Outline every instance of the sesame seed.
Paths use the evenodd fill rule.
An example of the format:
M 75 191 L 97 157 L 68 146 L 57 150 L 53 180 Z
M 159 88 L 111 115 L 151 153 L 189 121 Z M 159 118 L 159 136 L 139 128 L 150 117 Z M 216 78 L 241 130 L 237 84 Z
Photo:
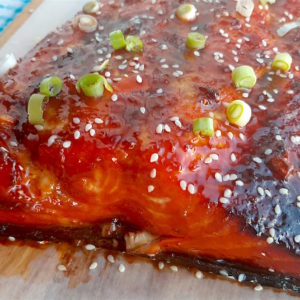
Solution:
M 273 237 L 268 237 L 266 241 L 268 244 L 272 244 L 274 241 Z
M 93 136 L 91 137 L 95 136 L 96 133 L 94 129 L 91 129 L 89 133 L 90 133 L 90 136 Z
M 181 180 L 180 183 L 180 185 L 181 189 L 185 191 L 187 187 L 187 184 L 185 180 Z
M 214 153 L 210 154 L 210 156 L 212 159 L 217 161 L 219 159 L 219 155 Z
M 80 131 L 76 130 L 74 133 L 74 139 L 77 139 L 75 140 L 79 139 L 81 134 L 80 135 Z
M 141 84 L 143 81 L 142 77 L 139 75 L 137 75 L 136 78 L 137 83 Z
M 232 194 L 232 191 L 230 189 L 226 189 L 224 192 L 224 197 L 227 198 L 231 198 Z
M 259 284 L 256 286 L 255 286 L 254 290 L 257 291 L 262 291 L 263 289 L 263 287 Z
M 164 127 L 165 131 L 169 133 L 171 132 L 171 129 L 169 125 L 167 124 L 165 124 Z
M 215 178 L 218 182 L 222 182 L 223 180 L 222 179 L 222 175 L 221 174 L 217 172 L 216 174 L 215 172 Z
M 240 133 L 239 136 L 241 140 L 245 141 L 246 139 L 245 135 L 242 133 Z
M 281 141 L 282 139 L 283 138 L 279 135 L 276 135 L 275 138 L 277 141 Z
M 270 228 L 269 231 L 270 236 L 274 238 L 275 236 L 275 229 L 274 228 Z
M 238 280 L 240 282 L 242 282 L 246 280 L 246 275 L 242 273 L 240 275 L 239 273 Z
M 253 157 L 253 161 L 259 164 L 263 163 L 262 162 L 262 159 L 258 157 Z
M 160 89 L 157 89 L 156 93 L 158 94 L 162 94 L 163 93 L 163 89 L 162 88 L 158 88 Z
M 71 141 L 67 141 L 63 142 L 63 148 L 68 149 L 66 148 L 70 148 L 71 144 Z
M 289 190 L 285 188 L 280 188 L 279 191 L 280 194 L 283 195 L 288 195 L 289 194 Z
M 265 192 L 263 188 L 262 187 L 258 187 L 257 190 L 257 191 L 261 196 L 265 196 Z
M 115 261 L 114 257 L 112 255 L 108 255 L 107 258 L 108 262 L 112 263 L 112 265 Z
M 126 269 L 124 265 L 122 264 L 120 264 L 119 267 L 119 271 L 120 273 L 124 273 Z
M 145 114 L 146 110 L 146 108 L 144 107 L 140 107 L 140 112 L 143 114 Z
M 157 134 L 161 134 L 163 131 L 163 127 L 164 129 L 163 124 L 158 124 L 156 128 L 156 132 Z
M 151 170 L 150 175 L 151 178 L 155 178 L 157 173 L 156 169 L 155 168 Z
M 231 141 L 233 138 L 233 133 L 232 132 L 228 132 L 227 135 Z
M 164 266 L 164 262 L 159 262 L 158 265 L 159 270 L 163 270 L 165 265 Z
M 299 201 L 300 203 L 300 195 L 297 196 L 297 201 Z
M 168 64 L 165 64 L 161 65 L 161 68 L 165 69 L 169 68 Z
M 95 118 L 95 123 L 98 124 L 103 124 L 103 120 L 100 118 Z
M 294 240 L 296 243 L 300 243 L 300 234 L 298 236 L 297 234 L 294 238 Z
M 61 264 L 57 266 L 57 269 L 62 272 L 63 272 L 67 271 L 66 267 L 63 265 Z
M 58 137 L 57 135 L 53 135 L 49 137 L 47 145 L 48 145 L 49 148 L 55 141 Z
M 224 204 L 229 204 L 229 199 L 225 198 L 226 197 L 221 197 L 220 200 L 221 203 Z
M 171 268 L 170 269 L 174 272 L 178 272 L 178 267 L 173 265 L 169 267 Z
M 233 152 L 231 155 L 231 161 L 234 162 L 237 160 L 236 156 Z
M 12 242 L 16 241 L 16 238 L 12 236 L 10 236 L 9 235 L 8 240 Z
M 198 271 L 195 272 L 195 277 L 198 279 L 203 279 L 203 277 L 204 277 L 202 272 L 198 270 Z
M 151 156 L 150 161 L 151 163 L 156 162 L 157 162 L 159 157 L 157 153 L 153 153 Z
M 93 124 L 90 123 L 86 124 L 85 129 L 86 132 L 90 131 L 92 129 L 92 125 Z
M 238 186 L 244 186 L 244 182 L 240 180 L 238 180 L 234 183 Z
M 147 188 L 149 193 L 153 192 L 155 188 L 153 185 L 149 185 L 148 188 Z
M 211 157 L 207 157 L 204 161 L 205 164 L 208 164 L 212 163 L 212 158 Z
M 220 130 L 217 130 L 215 134 L 217 138 L 218 137 L 222 137 L 220 136 L 222 135 Z
M 273 150 L 272 152 L 272 149 L 266 149 L 264 153 L 266 154 L 264 155 L 268 155 L 272 154 Z
M 219 274 L 223 276 L 228 277 L 228 272 L 225 270 L 221 270 L 220 269 Z
M 87 244 L 86 246 L 85 244 L 85 249 L 89 251 L 92 251 L 96 249 L 95 245 L 91 244 Z
M 98 264 L 97 262 L 93 262 L 89 267 L 90 270 L 93 270 L 97 268 Z
M 111 100 L 114 102 L 118 100 L 118 98 L 117 94 L 114 94 L 111 96 Z
M 274 212 L 275 210 L 276 215 L 280 215 L 282 211 L 281 212 L 281 208 L 279 204 L 278 203 L 275 207 Z
M 188 187 L 188 192 L 193 195 L 194 194 L 195 194 L 197 190 L 196 191 L 196 187 L 192 184 L 189 184 Z

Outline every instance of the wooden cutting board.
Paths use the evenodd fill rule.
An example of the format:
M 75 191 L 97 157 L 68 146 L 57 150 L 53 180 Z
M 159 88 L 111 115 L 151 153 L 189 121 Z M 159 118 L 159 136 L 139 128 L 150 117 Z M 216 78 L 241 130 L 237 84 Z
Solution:
M 10 242 L 0 244 L 0 299 L 20 299 L 24 300 L 29 299 L 73 299 L 103 299 L 107 300 L 118 299 L 130 300 L 153 299 L 175 299 L 238 300 L 254 300 L 258 299 L 269 300 L 275 299 L 282 300 L 291 300 L 297 297 L 288 294 L 270 289 L 265 289 L 261 292 L 254 291 L 253 287 L 240 285 L 235 282 L 207 275 L 201 280 L 195 278 L 194 272 L 179 268 L 178 272 L 173 272 L 167 267 L 160 272 L 154 264 L 140 260 L 129 260 L 121 255 L 116 255 L 116 262 L 112 264 L 107 262 L 106 258 L 108 254 L 103 251 L 90 251 L 71 248 L 66 245 L 47 246 L 27 245 Z M 24 55 L 37 42 L 49 32 L 72 17 L 81 7 L 86 0 L 33 0 L 32 4 L 10 25 L 0 37 L 0 56 L 13 52 L 17 57 Z M 120 263 L 124 265 L 126 269 L 122 274 L 119 270 Z M 89 267 L 96 262 L 98 267 L 90 271 Z M 63 265 L 67 271 L 58 271 Z

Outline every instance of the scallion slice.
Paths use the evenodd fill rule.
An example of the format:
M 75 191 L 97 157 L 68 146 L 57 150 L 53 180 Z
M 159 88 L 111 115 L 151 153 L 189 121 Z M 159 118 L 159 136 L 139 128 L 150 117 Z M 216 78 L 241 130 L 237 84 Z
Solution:
M 104 91 L 104 86 L 108 91 L 113 92 L 113 90 L 106 80 L 106 78 L 101 75 L 94 73 L 92 74 L 87 74 L 81 77 L 78 81 L 76 85 L 76 88 L 79 93 L 82 91 L 86 96 L 91 97 L 100 97 L 103 95 Z
M 300 27 L 300 18 L 296 19 L 298 20 L 292 22 L 286 23 L 280 27 L 277 31 L 277 34 L 281 37 L 285 35 L 291 31 L 292 30 Z
M 273 4 L 277 1 L 275 0 L 260 0 L 260 3 L 263 5 L 265 5 L 269 3 L 269 4 Z
M 29 100 L 28 105 L 28 119 L 30 124 L 35 125 L 42 125 L 44 124 L 43 113 L 43 101 L 45 100 L 46 96 L 41 94 L 32 94 Z
M 253 0 L 238 0 L 236 6 L 236 11 L 243 16 L 247 18 L 251 17 L 252 13 L 254 9 L 254 5 Z
M 132 36 L 130 35 L 126 37 L 126 50 L 129 52 L 133 52 L 138 53 L 142 51 L 143 49 L 143 44 L 139 37 Z
M 75 22 L 79 28 L 81 30 L 87 33 L 94 32 L 97 28 L 98 24 L 97 19 L 90 15 L 84 14 L 80 15 L 78 15 L 75 20 Z
M 120 29 L 115 31 L 111 32 L 109 36 L 111 43 L 115 51 L 116 50 L 122 49 L 126 47 L 126 44 L 124 36 Z
M 195 20 L 196 16 L 197 9 L 196 8 L 193 4 L 191 4 L 185 3 L 187 4 L 182 4 L 178 7 L 176 11 L 176 15 L 180 20 L 185 21 L 191 21 Z
M 246 66 L 241 66 L 234 69 L 232 73 L 232 78 L 234 83 L 237 88 L 245 88 L 250 89 L 255 85 L 256 81 L 257 80 L 256 75 L 252 67 L 248 66 L 244 65 Z
M 251 118 L 252 113 L 251 108 L 245 101 L 239 100 L 234 100 L 236 101 L 232 101 L 228 107 L 226 112 L 228 121 L 232 124 L 241 127 L 245 127 L 243 126 L 247 125 Z
M 96 72 L 100 72 L 104 71 L 109 64 L 109 59 L 107 59 L 99 66 L 97 66 L 93 67 L 93 71 Z
M 95 1 L 89 1 L 91 2 L 87 2 L 83 7 L 83 12 L 89 14 L 97 13 L 100 9 L 100 5 L 99 2 Z
M 194 134 L 200 134 L 203 136 L 208 136 L 210 137 L 214 135 L 214 123 L 212 118 L 207 117 L 203 117 L 201 118 L 195 119 L 193 123 L 193 130 Z
M 277 53 L 272 63 L 272 68 L 275 70 L 280 70 L 286 72 L 290 70 L 292 62 L 292 58 L 290 54 L 288 53 Z
M 40 85 L 40 93 L 47 96 L 52 97 L 57 95 L 61 92 L 63 84 L 62 80 L 58 77 L 57 76 L 53 76 L 51 77 L 50 77 L 43 79 Z
M 193 49 L 201 49 L 205 48 L 206 38 L 204 35 L 197 32 L 190 32 L 187 37 L 186 44 L 188 48 Z

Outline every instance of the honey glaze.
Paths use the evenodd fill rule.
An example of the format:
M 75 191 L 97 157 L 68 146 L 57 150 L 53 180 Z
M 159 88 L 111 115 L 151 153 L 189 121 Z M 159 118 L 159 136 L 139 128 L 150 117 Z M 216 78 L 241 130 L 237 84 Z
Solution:
M 277 37 L 276 30 L 291 18 L 297 18 L 300 7 L 299 0 L 284 0 L 265 9 L 256 1 L 253 13 L 249 21 L 235 11 L 235 2 L 204 1 L 195 4 L 199 15 L 190 23 L 184 23 L 174 15 L 181 1 L 104 2 L 97 17 L 98 29 L 93 33 L 82 32 L 74 23 L 68 23 L 55 33 L 49 35 L 0 81 L 0 212 L 1 234 L 31 238 L 68 241 L 81 240 L 95 242 L 103 237 L 120 243 L 116 248 L 126 251 L 126 235 L 130 232 L 146 232 L 152 234 L 150 241 L 129 252 L 139 255 L 158 255 L 162 253 L 175 253 L 215 261 L 219 259 L 260 272 L 269 270 L 295 280 L 288 288 L 299 290 L 300 188 L 299 125 L 300 111 L 299 32 L 295 29 L 282 38 Z M 65 82 L 62 91 L 57 97 L 49 98 L 44 107 L 44 128 L 34 127 L 28 123 L 26 107 L 30 95 L 39 91 L 39 83 L 48 74 L 59 76 Z M 90 72 L 107 58 L 110 63 L 103 73 L 114 89 L 113 95 L 106 90 L 101 98 L 93 99 L 77 93 L 75 85 L 80 76 Z M 230 125 L 226 118 L 226 107 L 232 100 L 243 99 L 252 107 L 252 120 L 242 129 Z M 109 32 L 121 29 L 125 35 L 138 35 L 144 43 L 143 53 L 135 54 L 123 50 L 113 51 L 109 41 Z M 258 78 L 253 90 L 239 90 L 234 87 L 231 77 L 231 69 L 243 64 L 253 66 Z M 194 119 L 209 116 L 214 118 L 215 136 L 208 138 L 193 134 L 192 125 Z M 277 51 L 290 53 L 293 58 L 292 69 L 287 73 L 276 72 L 269 68 Z M 189 31 L 199 31 L 208 36 L 205 49 L 197 51 L 188 50 L 184 42 Z M 139 241 L 146 236 L 133 236 L 133 242 Z M 111 224 L 108 229 L 101 224 Z

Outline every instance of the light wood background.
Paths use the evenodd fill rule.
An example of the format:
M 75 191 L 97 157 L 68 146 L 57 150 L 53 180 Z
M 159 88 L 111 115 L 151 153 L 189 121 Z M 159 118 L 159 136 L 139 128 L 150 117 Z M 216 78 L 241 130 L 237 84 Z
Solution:
M 9 300 L 56 299 L 54 300 L 100 299 L 111 300 L 115 299 L 134 300 L 151 299 L 155 300 L 164 299 L 185 300 L 194 299 L 217 300 L 271 300 L 275 299 L 282 300 L 290 300 L 298 297 L 270 289 L 265 289 L 261 292 L 254 291 L 253 287 L 243 286 L 233 282 L 219 278 L 213 278 L 206 275 L 203 280 L 196 279 L 193 273 L 180 268 L 176 274 L 168 268 L 160 272 L 150 263 L 143 261 L 137 261 L 130 263 L 121 255 L 117 256 L 115 264 L 107 263 L 105 258 L 107 254 L 102 251 L 98 252 L 76 251 L 65 245 L 38 248 L 27 245 L 19 245 L 13 242 L 6 244 L 0 244 L 0 299 Z M 23 55 L 40 39 L 46 35 L 48 31 L 53 30 L 80 9 L 85 0 L 34 0 L 7 30 L 0 36 L 0 56 L 13 52 L 18 57 Z M 57 270 L 58 265 L 62 263 L 66 266 L 67 272 L 62 272 Z M 120 273 L 118 269 L 121 262 L 127 267 L 125 273 Z M 92 262 L 98 262 L 97 268 L 93 270 L 88 269 Z

